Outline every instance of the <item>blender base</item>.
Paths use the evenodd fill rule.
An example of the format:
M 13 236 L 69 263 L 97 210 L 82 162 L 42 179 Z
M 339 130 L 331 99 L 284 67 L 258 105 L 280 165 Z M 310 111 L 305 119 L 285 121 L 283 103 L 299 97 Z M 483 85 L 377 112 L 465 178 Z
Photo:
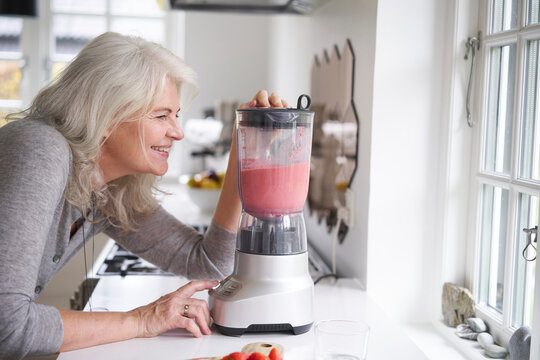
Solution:
M 222 326 L 215 324 L 216 327 L 221 334 L 229 336 L 241 336 L 245 333 L 255 333 L 278 332 L 290 332 L 295 335 L 299 335 L 305 333 L 309 331 L 313 323 L 306 324 L 308 325 L 294 327 L 290 324 L 255 324 L 251 325 L 246 328 L 234 328 Z
M 235 268 L 233 274 L 223 280 L 217 288 L 209 291 L 209 307 L 216 327 L 223 335 L 238 336 L 251 332 L 287 332 L 297 335 L 309 331 L 313 323 L 313 298 L 314 286 L 308 270 L 308 256 L 307 252 L 291 255 L 260 255 L 244 253 L 237 250 L 235 257 Z

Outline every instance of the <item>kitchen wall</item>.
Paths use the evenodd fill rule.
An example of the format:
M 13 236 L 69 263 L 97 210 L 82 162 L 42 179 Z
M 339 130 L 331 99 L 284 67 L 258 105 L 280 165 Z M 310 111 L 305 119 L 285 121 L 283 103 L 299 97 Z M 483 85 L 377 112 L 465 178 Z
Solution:
M 234 94 L 248 99 L 256 89 L 263 88 L 278 92 L 293 105 L 298 94 L 310 91 L 310 71 L 314 55 L 337 46 L 342 49 L 346 39 L 350 38 L 356 55 L 354 97 L 360 120 L 359 165 L 352 187 L 355 198 L 355 223 L 344 243 L 336 248 L 339 275 L 358 277 L 370 295 L 394 318 L 403 322 L 431 322 L 440 314 L 441 281 L 464 282 L 466 263 L 466 215 L 462 210 L 467 204 L 467 193 L 459 186 L 468 175 L 468 167 L 464 167 L 470 147 L 470 132 L 462 126 L 463 91 L 468 65 L 462 60 L 464 39 L 474 33 L 476 1 L 446 0 L 333 0 L 320 7 L 311 16 L 277 15 L 276 16 L 186 13 L 186 60 L 198 70 L 201 77 L 201 95 L 193 110 L 212 103 L 214 99 Z M 331 256 L 331 236 L 315 217 L 307 216 L 308 236 L 328 261 Z
M 332 1 L 316 11 L 309 20 L 299 22 L 291 18 L 276 19 L 273 24 L 281 34 L 291 34 L 287 41 L 274 42 L 279 49 L 272 52 L 283 59 L 292 45 L 306 43 L 299 56 L 273 69 L 276 87 L 288 85 L 284 93 L 293 93 L 296 80 L 300 82 L 296 92 L 305 86 L 305 75 L 291 78 L 290 74 L 300 70 L 303 64 L 311 64 L 309 57 L 337 44 L 341 49 L 346 38 L 351 39 L 356 56 L 355 101 L 359 111 L 360 123 L 359 168 L 352 187 L 356 198 L 355 215 L 356 224 L 337 251 L 338 269 L 341 275 L 359 277 L 372 297 L 394 318 L 404 322 L 425 322 L 433 320 L 437 316 L 440 285 L 438 266 L 440 262 L 438 222 L 441 215 L 439 166 L 441 154 L 441 130 L 447 119 L 443 111 L 447 83 L 445 61 L 447 39 L 449 35 L 447 1 L 420 0 L 405 2 L 397 0 Z M 310 237 L 328 259 L 331 252 L 330 235 L 312 216 L 307 221 Z
M 201 90 L 199 96 L 195 99 L 185 118 L 202 116 L 204 107 L 213 106 L 217 100 L 237 100 L 243 102 L 248 102 L 259 89 L 268 87 L 268 57 L 269 49 L 268 44 L 271 18 L 264 15 L 256 15 L 225 13 L 201 12 L 187 12 L 185 18 L 185 61 L 197 71 Z

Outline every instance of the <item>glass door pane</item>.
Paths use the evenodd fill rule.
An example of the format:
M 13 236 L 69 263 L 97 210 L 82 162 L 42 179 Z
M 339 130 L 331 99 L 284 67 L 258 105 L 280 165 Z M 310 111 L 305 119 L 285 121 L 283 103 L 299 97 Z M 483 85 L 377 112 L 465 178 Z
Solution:
M 0 17 L 0 126 L 5 125 L 5 118 L 8 113 L 19 111 L 22 103 L 20 90 L 22 75 L 23 56 L 21 46 L 21 38 L 23 22 L 21 18 Z
M 21 53 L 21 37 L 23 21 L 19 18 L 4 17 L 0 17 L 0 53 Z
M 156 16 L 163 16 L 163 12 L 160 7 L 159 3 L 155 0 L 151 1 L 145 0 L 111 0 L 111 13 L 113 16 L 118 15 L 145 16 L 143 17 Z
M 142 37 L 150 41 L 163 44 L 164 46 L 165 34 L 165 28 L 164 23 L 161 19 L 143 18 L 113 17 L 111 21 L 111 29 L 112 31 L 128 35 L 132 35 Z
M 94 14 L 105 14 L 107 10 L 107 0 L 94 0 L 90 1 L 86 0 L 51 0 L 51 8 L 53 12 L 77 13 Z
M 540 17 L 539 6 L 540 0 L 530 0 L 528 1 L 527 14 L 527 25 L 531 25 L 536 24 L 540 22 Z
M 521 193 L 518 197 L 518 217 L 516 233 L 516 247 L 514 290 L 514 309 L 512 319 L 512 324 L 515 328 L 522 326 L 531 326 L 533 313 L 536 261 L 526 261 L 523 255 L 530 259 L 536 257 L 536 251 L 529 246 L 524 254 L 523 252 L 527 245 L 528 235 L 522 230 L 536 226 L 540 210 L 540 202 L 538 197 Z
M 524 89 L 523 117 L 521 129 L 520 172 L 520 177 L 529 180 L 540 180 L 540 121 L 537 120 L 538 115 L 537 111 L 538 97 L 540 93 L 538 90 L 538 56 L 539 40 L 527 41 L 525 84 Z
M 518 0 L 491 0 L 491 27 L 490 29 L 492 34 L 500 32 L 514 29 L 517 27 L 518 13 Z
M 55 15 L 53 19 L 53 31 L 55 42 L 55 56 L 60 55 L 64 55 L 75 56 L 86 44 L 95 37 L 106 31 L 106 21 L 105 17 L 77 15 Z
M 499 313 L 502 313 L 504 290 L 505 258 L 509 196 L 509 191 L 500 187 L 484 184 L 482 189 L 481 250 L 479 288 L 479 302 L 485 304 Z
M 489 62 L 488 105 L 485 130 L 484 155 L 484 171 L 499 173 L 505 175 L 510 175 L 511 164 L 513 116 L 514 92 L 516 60 L 516 44 L 512 44 L 503 46 L 491 48 L 490 53 Z

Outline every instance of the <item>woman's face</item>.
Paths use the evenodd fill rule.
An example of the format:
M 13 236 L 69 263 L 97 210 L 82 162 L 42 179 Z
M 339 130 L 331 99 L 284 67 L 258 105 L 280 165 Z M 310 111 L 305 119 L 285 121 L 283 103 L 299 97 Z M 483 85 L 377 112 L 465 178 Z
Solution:
M 177 90 L 175 84 L 168 80 L 160 99 L 155 107 L 147 117 L 140 121 L 132 121 L 121 123 L 108 137 L 101 149 L 101 155 L 99 164 L 106 183 L 125 175 L 149 173 L 159 176 L 164 175 L 168 168 L 167 160 L 174 141 L 182 139 L 184 135 L 177 122 L 177 114 L 180 109 Z M 140 140 L 142 134 L 144 149 L 142 146 Z

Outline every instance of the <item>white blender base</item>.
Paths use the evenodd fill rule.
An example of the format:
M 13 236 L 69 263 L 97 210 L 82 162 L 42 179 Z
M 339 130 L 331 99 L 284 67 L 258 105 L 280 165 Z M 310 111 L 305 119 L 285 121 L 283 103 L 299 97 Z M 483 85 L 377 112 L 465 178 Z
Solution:
M 235 256 L 235 268 L 232 275 L 221 281 L 220 285 L 209 292 L 209 299 L 211 314 L 218 329 L 224 335 L 239 336 L 246 332 L 264 332 L 291 331 L 296 335 L 309 331 L 313 322 L 313 283 L 308 270 L 308 256 L 307 252 L 291 255 L 261 255 L 244 253 L 237 250 Z

